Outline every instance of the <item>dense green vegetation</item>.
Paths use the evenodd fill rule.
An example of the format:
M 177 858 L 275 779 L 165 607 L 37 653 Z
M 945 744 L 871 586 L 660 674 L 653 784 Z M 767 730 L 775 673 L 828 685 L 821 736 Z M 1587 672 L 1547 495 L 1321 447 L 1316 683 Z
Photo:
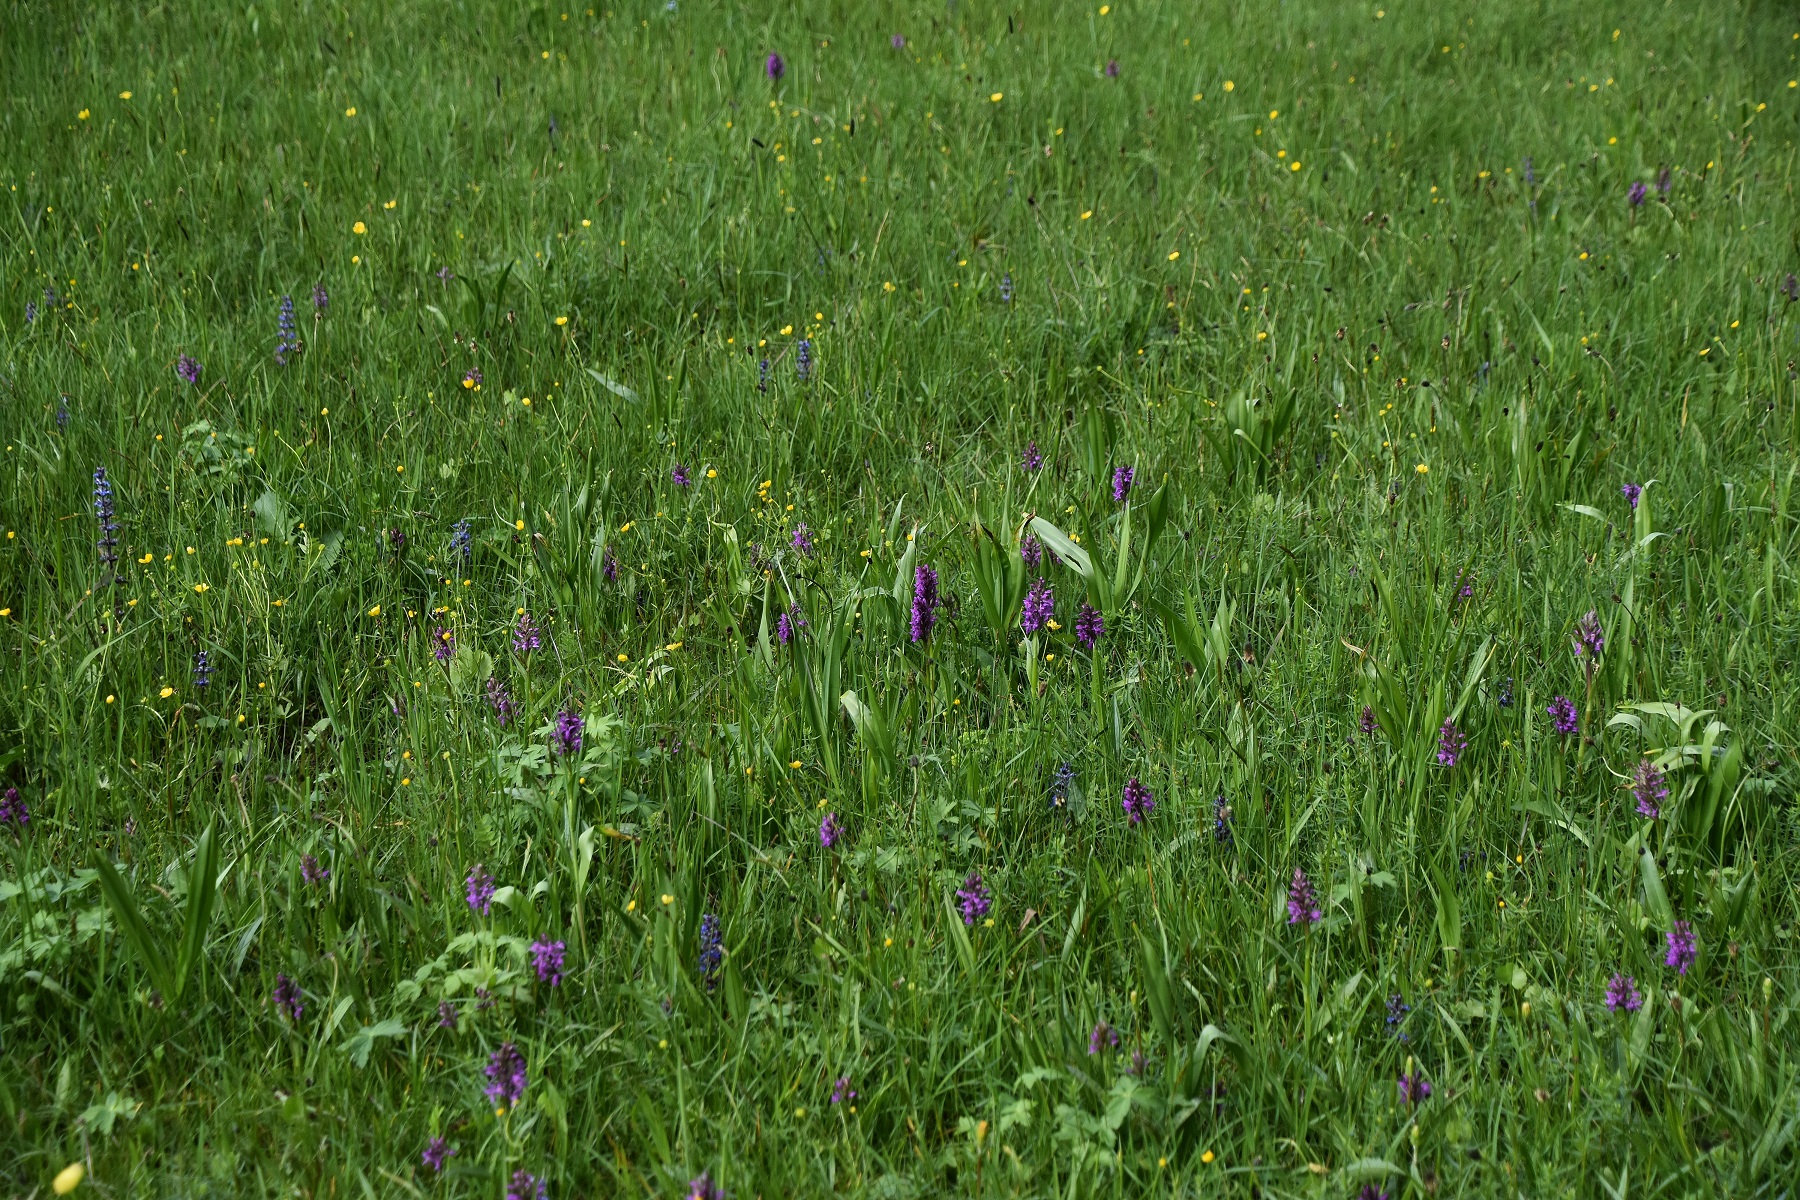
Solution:
M 0 1187 L 132 1195 L 547 1196 L 1788 1195 L 1800 1166 L 1796 956 L 1796 368 L 1795 132 L 1800 24 L 1777 5 L 1386 4 L 744 7 L 690 0 L 612 8 L 482 4 L 12 4 L 4 12 L 0 256 L 0 1082 Z

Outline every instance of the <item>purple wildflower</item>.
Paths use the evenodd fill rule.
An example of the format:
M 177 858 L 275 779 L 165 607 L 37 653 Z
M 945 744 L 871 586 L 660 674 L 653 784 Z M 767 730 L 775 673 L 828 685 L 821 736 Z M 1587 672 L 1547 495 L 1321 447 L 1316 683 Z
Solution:
M 999 289 L 999 293 L 1002 303 L 1011 304 L 1014 293 L 1014 287 L 1010 272 L 1004 272 Z
M 797 379 L 803 383 L 809 381 L 814 367 L 811 339 L 803 338 L 798 341 L 795 365 Z
M 809 528 L 805 523 L 800 523 L 794 528 L 790 540 L 790 545 L 795 551 L 804 556 L 812 556 L 814 547 Z
M 915 567 L 915 585 L 910 620 L 911 639 L 914 644 L 924 642 L 929 636 L 935 621 L 935 611 L 940 602 L 938 590 L 939 580 L 936 570 L 924 564 Z
M 1453 720 L 1446 718 L 1440 729 L 1438 747 L 1436 757 L 1439 764 L 1446 767 L 1455 767 L 1467 747 L 1467 740 Z
M 491 913 L 491 903 L 496 890 L 495 879 L 485 868 L 483 864 L 478 862 L 471 870 L 465 881 L 466 887 L 466 900 L 469 907 L 485 917 Z
M 1511 709 L 1515 702 L 1513 677 L 1507 676 L 1502 683 L 1497 696 L 1497 705 L 1503 709 Z
M 490 676 L 486 685 L 486 697 L 493 711 L 497 721 L 503 727 L 508 726 L 516 713 L 516 704 L 507 688 L 497 678 Z
M 1800 279 L 1793 272 L 1789 272 L 1778 289 L 1792 303 L 1800 300 Z
M 455 654 L 455 632 L 440 626 L 434 628 L 432 639 L 432 648 L 435 660 L 442 664 L 447 664 Z
M 442 1137 L 431 1137 L 421 1155 L 422 1164 L 434 1173 L 442 1173 L 447 1158 L 457 1155 L 457 1150 L 449 1146 L 446 1139 Z
M 530 944 L 530 951 L 535 971 L 540 981 L 557 988 L 562 981 L 566 946 L 564 941 L 537 940 Z
M 1023 563 L 1028 569 L 1036 570 L 1042 561 L 1043 553 L 1043 547 L 1036 535 L 1031 533 L 1026 533 L 1020 543 L 1020 556 Z
M 439 1002 L 437 1027 L 454 1031 L 458 1029 L 459 1023 L 459 1013 L 455 1006 L 447 1000 Z
M 1129 494 L 1135 474 L 1133 466 L 1120 466 L 1115 469 L 1112 485 L 1112 495 L 1115 502 L 1124 502 Z
M 1621 486 L 1621 494 L 1626 498 L 1631 509 L 1635 511 L 1638 506 L 1643 489 L 1639 484 L 1628 482 Z
M 1103 1019 L 1097 1022 L 1091 1029 L 1088 1050 L 1088 1054 L 1092 1056 L 1100 1054 L 1103 1050 L 1115 1048 L 1119 1045 L 1120 1037 L 1119 1032 Z
M 118 560 L 116 534 L 119 527 L 117 523 L 113 489 L 104 467 L 97 467 L 94 473 L 94 508 L 101 535 L 97 543 L 101 565 L 108 568 L 115 567 Z
M 1119 73 L 1119 67 L 1116 59 L 1110 59 L 1104 69 L 1104 74 L 1109 78 L 1116 78 Z
M 30 816 L 28 806 L 15 787 L 8 787 L 0 798 L 0 826 L 13 826 L 16 832 L 22 833 L 29 824 Z
M 617 560 L 612 547 L 608 544 L 604 549 L 602 557 L 601 572 L 607 582 L 617 582 L 618 568 Z
M 853 1101 L 858 1098 L 858 1094 L 851 1085 L 850 1077 L 846 1075 L 837 1078 L 830 1101 L 832 1105 Z
M 760 393 L 767 393 L 770 376 L 770 360 L 765 357 L 759 361 L 757 389 Z
M 327 310 L 329 302 L 328 294 L 322 282 L 316 282 L 312 290 L 311 297 L 316 316 L 321 315 Z
M 1432 1096 L 1432 1085 L 1419 1073 L 1408 1073 L 1400 1076 L 1397 1082 L 1401 1099 L 1410 1106 L 1416 1106 Z
M 455 278 L 454 274 L 447 265 L 442 265 L 439 270 L 435 273 L 441 285 L 446 285 L 451 279 Z
M 304 883 L 310 886 L 315 886 L 328 882 L 331 873 L 313 854 L 302 854 L 300 866 L 301 874 Z
M 286 365 L 290 354 L 299 349 L 292 296 L 283 294 L 278 311 L 278 339 L 274 354 L 277 365 Z
M 1371 706 L 1365 704 L 1360 715 L 1358 722 L 1359 731 L 1372 739 L 1379 727 Z
M 284 974 L 278 973 L 275 987 L 272 993 L 272 1000 L 277 1010 L 290 1022 L 298 1023 L 304 1010 L 301 990 L 296 983 Z
M 1357 1194 L 1356 1200 L 1390 1200 L 1390 1195 L 1387 1191 L 1379 1189 L 1375 1184 L 1371 1183 L 1363 1186 Z
M 835 812 L 828 812 L 822 820 L 819 829 L 819 838 L 822 848 L 828 850 L 834 849 L 842 839 L 844 834 L 844 829 Z
M 498 1109 L 517 1106 L 528 1085 L 527 1065 L 523 1056 L 512 1042 L 506 1041 L 491 1053 L 489 1062 L 483 1070 L 489 1083 L 483 1090 L 489 1101 Z
M 1134 776 L 1124 786 L 1122 793 L 1122 808 L 1128 819 L 1129 824 L 1134 826 L 1142 824 L 1155 809 L 1155 801 L 1152 791 Z
M 765 62 L 765 72 L 770 81 L 779 81 L 785 73 L 786 66 L 781 54 L 772 52 L 768 56 Z
M 1666 197 L 1670 192 L 1672 187 L 1672 175 L 1669 167 L 1665 166 L 1660 169 L 1656 183 L 1657 191 Z
M 1640 759 L 1634 766 L 1631 790 L 1636 802 L 1636 811 L 1639 815 L 1652 819 L 1660 817 L 1660 802 L 1668 797 L 1669 791 L 1665 774 L 1650 759 Z
M 24 312 L 25 321 L 28 325 L 34 323 L 38 314 L 38 310 L 35 301 L 27 301 Z
M 986 886 L 979 871 L 971 870 L 956 893 L 965 925 L 973 927 L 978 919 L 986 917 L 991 909 L 992 893 Z
M 1594 660 L 1598 660 L 1604 650 L 1605 640 L 1602 628 L 1596 610 L 1591 609 L 1579 620 L 1575 638 L 1575 652 L 1578 657 L 1585 655 Z
M 1049 795 L 1049 805 L 1052 810 L 1061 810 L 1066 808 L 1077 773 L 1071 763 L 1065 762 L 1059 766 L 1053 775 Z
M 546 1200 L 547 1192 L 546 1182 L 521 1168 L 514 1171 L 509 1182 L 506 1193 L 506 1200 Z
M 472 557 L 472 533 L 470 520 L 464 518 L 455 523 L 452 530 L 451 549 L 453 554 L 466 562 Z
M 1322 919 L 1322 912 L 1319 907 L 1315 888 L 1302 869 L 1296 867 L 1288 888 L 1288 921 L 1289 925 L 1302 924 L 1310 925 Z
M 195 654 L 192 672 L 193 681 L 196 688 L 204 688 L 209 687 L 212 680 L 212 669 L 209 652 L 205 649 L 200 649 Z
M 541 642 L 539 629 L 529 612 L 520 612 L 513 633 L 512 640 L 515 651 L 521 654 L 527 654 L 540 648 Z
M 692 480 L 683 464 L 677 462 L 671 472 L 671 481 L 678 487 L 686 488 L 691 486 Z
M 1627 198 L 1629 205 L 1634 208 L 1642 205 L 1646 198 L 1648 189 L 1642 181 L 1634 181 L 1628 189 Z
M 1665 934 L 1666 946 L 1665 966 L 1676 968 L 1679 974 L 1684 975 L 1697 957 L 1697 941 L 1690 922 L 1683 920 L 1675 920 L 1673 929 Z
M 1546 707 L 1546 713 L 1550 718 L 1556 733 L 1566 736 L 1578 733 L 1580 723 L 1578 710 L 1575 704 L 1565 696 L 1556 695 Z
M 483 381 L 483 375 L 478 367 L 472 367 L 465 374 L 462 381 L 463 385 L 466 389 L 478 389 Z
M 175 370 L 178 377 L 192 386 L 199 386 L 202 373 L 202 366 L 197 360 L 184 353 L 178 357 Z
M 1077 615 L 1075 623 L 1075 631 L 1078 642 L 1086 648 L 1094 649 L 1105 631 L 1104 619 L 1100 612 L 1084 601 Z
M 559 711 L 555 720 L 552 733 L 552 745 L 560 755 L 569 756 L 577 753 L 581 749 L 583 725 L 582 717 L 570 706 Z
M 721 1187 L 711 1179 L 709 1173 L 703 1171 L 700 1175 L 689 1181 L 686 1200 L 725 1200 L 725 1193 Z
M 1021 463 L 1022 470 L 1028 473 L 1033 473 L 1041 469 L 1044 460 L 1041 452 L 1037 446 L 1034 440 L 1030 440 L 1025 450 Z
M 1386 1012 L 1385 1023 L 1390 1032 L 1401 1041 L 1409 1040 L 1402 1027 L 1406 1017 L 1411 1012 L 1411 1007 L 1405 1003 L 1400 992 L 1389 995 L 1386 1004 Z
M 703 915 L 698 935 L 697 969 L 701 979 L 709 992 L 717 987 L 718 973 L 723 960 L 722 933 L 719 920 L 715 914 L 708 913 Z
M 67 393 L 62 393 L 59 400 L 55 421 L 59 430 L 66 430 L 70 420 L 71 416 L 68 406 L 69 397 Z
M 1148 1062 L 1147 1057 L 1141 1048 L 1134 1048 L 1130 1057 L 1130 1063 L 1125 1069 L 1125 1074 L 1134 1077 L 1142 1077 Z
M 797 630 L 788 612 L 783 612 L 778 617 L 776 634 L 778 641 L 782 646 L 788 645 Z
M 1034 634 L 1044 627 L 1053 614 L 1055 602 L 1051 587 L 1046 580 L 1039 577 L 1023 599 L 1021 618 L 1021 630 L 1028 635 Z
M 407 540 L 405 533 L 399 526 L 389 528 L 387 534 L 390 548 L 395 555 L 401 554 L 404 550 Z
M 1635 977 L 1616 971 L 1609 981 L 1605 991 L 1604 1002 L 1609 1011 L 1616 1012 L 1622 1009 L 1627 1012 L 1636 1012 L 1642 1007 L 1643 997 L 1636 984 Z
M 903 34 L 896 33 L 891 36 L 890 41 L 891 47 L 897 50 L 904 49 L 907 43 L 906 39 Z

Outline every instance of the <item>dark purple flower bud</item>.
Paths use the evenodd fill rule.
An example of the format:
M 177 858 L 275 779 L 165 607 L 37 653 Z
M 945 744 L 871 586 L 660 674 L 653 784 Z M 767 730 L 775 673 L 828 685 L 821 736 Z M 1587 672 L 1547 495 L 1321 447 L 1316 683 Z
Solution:
M 453 525 L 451 545 L 452 553 L 466 562 L 472 557 L 472 534 L 470 521 L 466 518 L 460 520 Z
M 1365 704 L 1358 721 L 1358 729 L 1363 735 L 1373 738 L 1379 726 L 1371 706 Z
M 1639 815 L 1652 819 L 1660 817 L 1660 802 L 1668 798 L 1669 792 L 1665 774 L 1650 759 L 1640 759 L 1634 767 L 1631 791 L 1636 801 L 1636 811 Z
M 1222 792 L 1215 797 L 1214 808 L 1214 831 L 1215 841 L 1223 846 L 1233 844 L 1234 838 L 1231 824 L 1233 815 L 1232 809 Z
M 1592 609 L 1579 620 L 1574 640 L 1576 657 L 1586 656 L 1597 662 L 1604 649 L 1605 641 L 1603 630 L 1596 611 Z
M 1379 1188 L 1373 1183 L 1363 1185 L 1357 1194 L 1356 1200 L 1390 1200 L 1390 1194 L 1386 1191 Z
M 505 1194 L 506 1200 L 546 1200 L 547 1186 L 545 1181 L 521 1168 L 513 1172 Z
M 35 322 L 38 314 L 38 310 L 35 301 L 27 301 L 24 312 L 24 317 L 27 324 L 31 324 Z
M 1034 534 L 1026 533 L 1020 543 L 1020 554 L 1023 564 L 1029 569 L 1036 570 L 1041 563 L 1043 555 L 1043 548 L 1041 542 Z
M 528 1073 L 525 1059 L 513 1043 L 504 1042 L 490 1055 L 490 1059 L 483 1072 L 489 1081 L 483 1092 L 497 1109 L 513 1107 L 518 1104 L 528 1086 Z
M 1124 786 L 1122 794 L 1122 808 L 1131 826 L 1141 825 L 1155 809 L 1155 801 L 1152 791 L 1134 776 Z
M 1302 869 L 1296 867 L 1288 888 L 1287 910 L 1289 925 L 1303 924 L 1310 925 L 1322 919 L 1322 911 L 1319 906 L 1316 892 L 1312 883 Z
M 178 377 L 192 386 L 199 386 L 202 373 L 201 363 L 184 353 L 178 357 L 175 369 Z
M 1075 631 L 1078 642 L 1086 648 L 1093 649 L 1105 631 L 1104 619 L 1100 612 L 1084 601 L 1077 615 L 1075 623 Z
M 992 894 L 985 884 L 981 872 L 972 869 L 956 893 L 965 926 L 973 927 L 978 919 L 985 918 L 991 910 Z
M 819 829 L 819 838 L 822 848 L 829 850 L 834 849 L 842 839 L 844 835 L 844 829 L 835 812 L 828 812 L 822 820 Z
M 459 1012 L 450 1001 L 440 1001 L 437 1012 L 438 1016 L 437 1024 L 439 1028 L 455 1031 L 459 1026 Z
M 833 1105 L 854 1101 L 858 1097 L 858 1093 L 851 1086 L 851 1081 L 848 1075 L 837 1077 L 830 1102 Z
M 616 582 L 618 574 L 617 560 L 612 547 L 608 544 L 603 551 L 601 567 L 602 576 L 609 582 Z
M 391 551 L 397 555 L 403 553 L 406 543 L 406 537 L 404 532 L 396 525 L 387 531 L 387 535 Z
M 1410 1106 L 1416 1106 L 1432 1096 L 1432 1085 L 1419 1073 L 1408 1073 L 1400 1076 L 1398 1080 L 1398 1088 L 1401 1100 Z
M 1059 766 L 1053 775 L 1049 793 L 1049 806 L 1054 812 L 1066 809 L 1077 773 L 1072 764 L 1065 762 Z
M 446 664 L 454 657 L 456 643 L 454 631 L 438 626 L 434 628 L 432 639 L 432 649 L 435 659 L 441 664 Z
M 1675 920 L 1673 929 L 1665 934 L 1666 946 L 1665 966 L 1674 968 L 1684 976 L 1697 957 L 1697 939 L 1690 923 L 1684 920 Z
M 1000 300 L 1007 305 L 1013 301 L 1014 287 L 1010 272 L 1005 272 L 1002 278 L 999 289 Z
M 897 50 L 904 49 L 907 43 L 906 38 L 901 34 L 896 33 L 891 36 L 890 41 L 891 47 Z
M 771 370 L 770 360 L 765 357 L 759 361 L 757 390 L 762 393 L 767 393 Z
M 1091 1030 L 1087 1054 L 1091 1056 L 1098 1055 L 1104 1050 L 1115 1048 L 1119 1045 L 1120 1035 L 1110 1024 L 1103 1020 L 1096 1023 Z
M 1631 509 L 1635 511 L 1638 506 L 1643 489 L 1639 484 L 1628 482 L 1621 486 L 1621 494 L 1626 498 Z
M 442 1172 L 447 1158 L 455 1156 L 458 1150 L 449 1146 L 446 1139 L 442 1137 L 431 1137 L 421 1155 L 421 1159 L 424 1166 L 435 1174 Z
M 1032 635 L 1042 629 L 1053 614 L 1055 602 L 1051 587 L 1045 579 L 1039 577 L 1022 601 L 1021 628 L 1025 634 Z
M 1111 78 L 1116 78 L 1119 73 L 1119 67 L 1116 58 L 1108 61 L 1104 70 L 1106 77 Z
M 916 644 L 927 640 L 935 622 L 935 610 L 940 605 L 938 573 L 927 565 L 918 565 L 915 569 L 915 586 L 910 618 L 911 641 Z
M 813 368 L 812 344 L 810 339 L 803 338 L 798 341 L 796 357 L 796 374 L 799 381 L 804 383 L 810 380 Z
M 303 854 L 300 863 L 301 875 L 304 883 L 310 886 L 318 886 L 328 881 L 330 876 L 329 869 L 321 864 L 313 854 Z
M 443 265 L 435 274 L 440 281 L 440 285 L 447 285 L 448 282 L 456 276 L 447 265 Z
M 697 970 L 701 980 L 709 992 L 717 988 L 718 974 L 723 960 L 722 933 L 718 916 L 708 913 L 703 915 L 698 936 Z
M 1642 205 L 1647 197 L 1648 189 L 1642 181 L 1634 181 L 1628 189 L 1627 197 L 1629 205 L 1634 208 Z
M 795 551 L 804 556 L 811 556 L 814 548 L 809 528 L 805 523 L 801 523 L 796 526 L 791 535 L 790 544 Z
M 494 877 L 485 868 L 483 864 L 477 862 L 466 878 L 466 900 L 469 907 L 484 916 L 490 915 L 492 900 L 496 890 Z
M 498 723 L 503 727 L 508 726 L 516 714 L 516 705 L 507 688 L 497 678 L 490 676 L 486 685 L 486 698 L 492 709 Z
M 725 1191 L 711 1179 L 709 1173 L 704 1172 L 689 1181 L 686 1200 L 725 1200 Z
M 1627 1012 L 1636 1012 L 1642 1007 L 1643 999 L 1634 977 L 1616 971 L 1609 981 L 1605 991 L 1604 1002 L 1609 1011 L 1616 1013 L 1622 1009 Z
M 1467 747 L 1467 740 L 1453 720 L 1446 718 L 1440 728 L 1436 758 L 1440 766 L 1455 768 Z
M 301 990 L 296 983 L 284 974 L 278 973 L 276 985 L 272 994 L 272 999 L 277 1011 L 292 1023 L 298 1023 L 304 1010 Z
M 16 835 L 23 833 L 30 821 L 30 814 L 28 806 L 16 787 L 8 787 L 0 798 L 0 827 L 12 827 Z
M 1578 733 L 1580 724 L 1579 713 L 1575 704 L 1565 696 L 1558 695 L 1547 705 L 1546 713 L 1550 718 L 1556 733 L 1566 736 Z
M 326 290 L 322 282 L 317 282 L 313 287 L 311 297 L 316 316 L 324 313 L 328 309 L 329 298 Z
M 678 487 L 686 488 L 691 486 L 692 480 L 683 464 L 676 463 L 671 472 L 671 480 Z
M 204 649 L 196 651 L 192 671 L 192 678 L 196 688 L 208 688 L 212 680 L 212 671 L 209 652 Z
M 520 612 L 513 632 L 512 641 L 515 651 L 521 654 L 527 654 L 540 648 L 541 642 L 539 629 L 528 612 Z
M 1400 993 L 1394 993 L 1389 996 L 1386 1003 L 1386 1012 L 1385 1023 L 1390 1033 L 1403 1042 L 1409 1040 L 1402 1027 L 1406 1017 L 1411 1012 L 1411 1007 L 1405 1003 Z
M 566 946 L 564 941 L 537 940 L 530 944 L 530 951 L 534 968 L 540 981 L 551 987 L 558 987 L 562 981 Z
M 1665 166 L 1660 169 L 1656 183 L 1656 187 L 1659 193 L 1666 196 L 1670 193 L 1672 186 L 1672 175 L 1669 167 Z
M 557 714 L 552 735 L 553 747 L 560 755 L 569 756 L 578 753 L 582 744 L 583 721 L 580 715 L 571 707 L 566 707 Z
M 1800 301 L 1800 278 L 1790 271 L 1786 276 L 1779 289 L 1788 299 L 1790 303 Z
M 1497 705 L 1503 709 L 1510 709 L 1514 704 L 1514 682 L 1512 676 L 1507 676 L 1501 685 L 1497 698 Z
M 1114 471 L 1112 486 L 1112 495 L 1115 502 L 1121 503 L 1125 501 L 1131 489 L 1135 473 L 1133 466 L 1120 466 Z
M 1043 456 L 1033 439 L 1028 444 L 1024 452 L 1021 464 L 1022 469 L 1029 474 L 1038 471 L 1043 465 Z
M 768 56 L 765 62 L 765 72 L 770 81 L 779 81 L 785 73 L 786 65 L 780 54 L 772 52 Z

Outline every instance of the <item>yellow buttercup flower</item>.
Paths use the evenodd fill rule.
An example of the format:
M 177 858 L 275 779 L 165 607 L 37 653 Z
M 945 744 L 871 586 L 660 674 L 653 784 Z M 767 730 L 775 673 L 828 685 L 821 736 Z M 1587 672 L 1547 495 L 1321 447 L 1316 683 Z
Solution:
M 366 234 L 367 230 L 365 223 L 359 220 L 354 223 L 352 227 L 353 234 L 360 236 Z

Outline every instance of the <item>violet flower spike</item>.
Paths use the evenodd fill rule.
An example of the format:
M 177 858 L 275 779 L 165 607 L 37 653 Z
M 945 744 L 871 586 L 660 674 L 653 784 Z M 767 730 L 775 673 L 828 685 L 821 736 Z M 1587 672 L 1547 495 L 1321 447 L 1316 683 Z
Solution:
M 844 829 L 835 812 L 827 812 L 819 827 L 819 838 L 822 848 L 826 850 L 833 850 L 844 837 Z
M 455 635 L 453 631 L 440 626 L 434 628 L 432 639 L 432 648 L 435 660 L 441 664 L 448 664 L 455 653 Z
M 457 1154 L 457 1149 L 448 1146 L 446 1138 L 441 1137 L 431 1137 L 421 1155 L 422 1164 L 435 1174 L 443 1172 L 446 1159 Z
M 790 545 L 795 551 L 803 556 L 811 557 L 814 547 L 809 528 L 805 523 L 800 523 L 794 528 L 790 540 Z
M 1631 510 L 1636 511 L 1643 489 L 1639 484 L 1628 482 L 1621 485 L 1621 493 L 1627 500 Z
M 1599 660 L 1605 645 L 1604 633 L 1596 611 L 1591 609 L 1579 620 L 1575 637 L 1575 652 L 1578 657 L 1586 656 L 1591 660 Z
M 478 862 L 471 870 L 465 881 L 466 889 L 466 902 L 471 909 L 484 917 L 491 914 L 491 903 L 496 890 L 495 878 L 485 869 L 483 864 Z
M 965 926 L 973 927 L 978 919 L 985 918 L 991 910 L 992 894 L 985 884 L 979 871 L 971 870 L 956 893 Z
M 513 1172 L 506 1193 L 506 1200 L 547 1200 L 547 1186 L 545 1181 L 521 1168 Z
M 703 1171 L 700 1175 L 690 1180 L 685 1200 L 725 1200 L 725 1193 L 721 1187 L 711 1179 L 709 1173 Z
M 1636 814 L 1654 820 L 1660 816 L 1660 804 L 1670 793 L 1665 774 L 1650 759 L 1640 759 L 1634 766 L 1631 791 L 1636 803 Z
M 1151 814 L 1156 806 L 1153 793 L 1134 776 L 1124 786 L 1122 794 L 1122 808 L 1131 826 L 1141 825 Z
M 329 869 L 322 865 L 313 854 L 303 854 L 301 858 L 300 869 L 303 882 L 309 886 L 317 886 L 328 881 L 330 876 Z
M 718 917 L 714 914 L 708 913 L 703 915 L 698 936 L 699 949 L 696 962 L 698 973 L 707 991 L 712 992 L 717 986 L 719 971 L 723 961 L 722 932 Z
M 1135 471 L 1132 466 L 1120 466 L 1115 469 L 1112 484 L 1112 498 L 1117 503 L 1122 503 L 1127 499 L 1134 480 Z
M 498 724 L 503 727 L 508 726 L 516 713 L 516 705 L 507 688 L 497 678 L 490 676 L 486 685 L 486 698 L 493 711 Z
M 785 73 L 786 66 L 781 54 L 772 52 L 768 56 L 765 62 L 765 73 L 771 81 L 779 81 Z
M 200 384 L 202 373 L 202 366 L 198 361 L 184 353 L 178 357 L 175 369 L 177 376 L 185 382 L 197 388 Z
M 1633 208 L 1640 207 L 1644 202 L 1648 193 L 1648 187 L 1641 181 L 1634 181 L 1628 189 L 1627 196 L 1628 204 Z
M 1027 473 L 1034 473 L 1042 468 L 1044 458 L 1034 440 L 1028 442 L 1021 461 L 1021 469 Z
M 1102 614 L 1084 601 L 1079 611 L 1075 623 L 1076 640 L 1085 648 L 1093 650 L 1106 630 Z
M 285 974 L 278 973 L 276 985 L 272 993 L 272 1000 L 277 1010 L 291 1023 L 298 1023 L 304 1011 L 302 996 L 299 986 Z
M 1026 635 L 1033 635 L 1043 628 L 1053 615 L 1055 603 L 1053 592 L 1047 581 L 1039 577 L 1022 601 L 1021 628 Z
M 1030 570 L 1035 570 L 1040 566 L 1043 556 L 1043 547 L 1036 535 L 1028 532 L 1021 539 L 1019 551 L 1022 563 Z
M 531 956 L 538 979 L 553 988 L 559 986 L 563 978 L 566 944 L 562 941 L 538 940 L 529 945 Z
M 527 1065 L 523 1056 L 512 1042 L 506 1041 L 492 1052 L 484 1073 L 489 1082 L 483 1092 L 497 1110 L 517 1106 L 529 1084 Z
M 1679 974 L 1685 975 L 1697 956 L 1697 940 L 1690 922 L 1678 919 L 1671 930 L 1665 934 L 1666 946 L 1665 966 L 1675 968 Z
M 935 622 L 935 611 L 940 602 L 938 589 L 939 583 L 938 575 L 934 568 L 918 564 L 915 568 L 914 593 L 910 617 L 910 632 L 912 642 L 916 644 L 926 641 L 929 637 Z
M 8 787 L 0 798 L 0 827 L 12 826 L 16 834 L 24 832 L 30 821 L 30 814 L 28 806 L 16 787 Z
M 830 1103 L 836 1105 L 857 1099 L 858 1094 L 851 1085 L 851 1080 L 847 1074 L 836 1079 Z
M 1322 911 L 1319 906 L 1315 888 L 1302 869 L 1297 867 L 1289 884 L 1287 905 L 1289 925 L 1303 924 L 1309 926 L 1322 919 Z
M 459 1013 L 455 1006 L 449 1001 L 441 1001 L 437 1008 L 438 1017 L 437 1024 L 439 1028 L 455 1031 L 459 1028 Z
M 526 654 L 539 649 L 541 645 L 540 630 L 528 611 L 518 613 L 518 617 L 512 636 L 513 647 L 517 653 Z
M 1119 1045 L 1120 1037 L 1118 1031 L 1107 1022 L 1103 1020 L 1097 1022 L 1091 1030 L 1087 1054 L 1091 1056 L 1099 1055 L 1103 1050 L 1115 1048 Z
M 691 486 L 692 480 L 683 464 L 677 462 L 671 472 L 671 480 L 677 487 L 686 488 Z
M 1579 712 L 1574 702 L 1562 695 L 1556 695 L 1546 707 L 1546 713 L 1550 718 L 1556 732 L 1566 737 L 1578 732 L 1580 725 Z
M 1467 747 L 1467 740 L 1453 720 L 1447 718 L 1440 727 L 1438 748 L 1436 755 L 1437 762 L 1442 766 L 1452 768 L 1456 766 Z
M 552 734 L 553 746 L 560 755 L 567 757 L 579 753 L 582 743 L 583 719 L 571 706 L 560 710 L 555 721 Z
M 1636 984 L 1635 977 L 1616 971 L 1609 981 L 1605 991 L 1604 1002 L 1608 1010 L 1615 1013 L 1622 1010 L 1629 1013 L 1636 1012 L 1642 1007 L 1643 997 Z
M 1410 1106 L 1416 1106 L 1432 1096 L 1432 1085 L 1419 1073 L 1402 1074 L 1397 1081 L 1401 1100 Z

